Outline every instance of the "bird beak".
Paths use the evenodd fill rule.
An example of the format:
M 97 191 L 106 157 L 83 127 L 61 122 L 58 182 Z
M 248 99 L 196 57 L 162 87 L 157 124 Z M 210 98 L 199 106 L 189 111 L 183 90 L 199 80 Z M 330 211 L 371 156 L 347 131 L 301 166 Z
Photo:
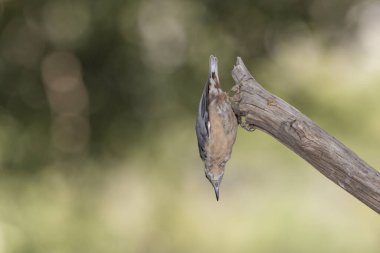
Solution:
M 218 180 L 212 180 L 211 182 L 213 186 L 215 193 L 217 201 L 219 200 L 219 191 L 220 181 Z
M 214 189 L 217 201 L 219 200 L 219 185 L 213 184 Z
M 212 55 L 210 56 L 209 65 L 209 78 L 212 78 L 217 84 L 219 86 L 218 66 L 218 58 Z

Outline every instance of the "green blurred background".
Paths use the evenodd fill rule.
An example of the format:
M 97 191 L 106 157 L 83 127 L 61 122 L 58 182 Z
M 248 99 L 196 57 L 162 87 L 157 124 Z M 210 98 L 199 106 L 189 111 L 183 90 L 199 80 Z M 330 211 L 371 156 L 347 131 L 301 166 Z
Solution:
M 208 70 L 208 58 L 211 53 L 219 57 L 221 81 L 227 91 L 232 85 L 231 70 L 237 56 L 241 56 L 258 81 L 267 89 L 295 106 L 352 149 L 376 169 L 380 167 L 380 1 L 332 0 L 183 1 L 167 0 L 134 1 L 66 0 L 0 0 L 0 253 L 11 252 L 298 252 L 380 252 L 380 221 L 377 214 L 328 180 L 295 154 L 269 136 L 259 131 L 248 133 L 239 128 L 237 141 L 221 187 L 221 200 L 217 203 L 210 183 L 204 178 L 203 165 L 198 154 L 194 128 L 196 111 Z

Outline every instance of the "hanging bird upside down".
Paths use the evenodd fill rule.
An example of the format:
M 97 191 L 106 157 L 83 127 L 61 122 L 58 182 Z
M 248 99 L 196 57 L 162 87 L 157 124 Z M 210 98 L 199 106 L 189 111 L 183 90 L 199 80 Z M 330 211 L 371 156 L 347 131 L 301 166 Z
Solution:
M 236 117 L 232 109 L 226 93 L 222 91 L 219 80 L 218 71 L 218 59 L 212 55 L 210 56 L 209 67 L 208 80 L 204 88 L 202 96 L 200 101 L 196 123 L 196 132 L 200 156 L 205 164 L 205 175 L 214 188 L 217 200 L 219 199 L 219 189 L 224 173 L 226 162 L 230 159 L 232 148 L 236 138 L 237 128 L 238 125 Z

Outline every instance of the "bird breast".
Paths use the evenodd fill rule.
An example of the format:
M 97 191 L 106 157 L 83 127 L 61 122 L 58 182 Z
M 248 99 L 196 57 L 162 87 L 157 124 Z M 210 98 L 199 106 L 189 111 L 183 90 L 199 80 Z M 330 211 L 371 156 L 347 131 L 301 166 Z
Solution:
M 237 124 L 237 120 L 227 99 L 225 92 L 211 101 L 208 108 L 209 115 L 210 127 L 209 139 L 206 147 L 208 155 L 208 160 L 209 164 L 221 164 L 229 160 L 232 151 L 232 147 L 234 143 L 236 138 Z

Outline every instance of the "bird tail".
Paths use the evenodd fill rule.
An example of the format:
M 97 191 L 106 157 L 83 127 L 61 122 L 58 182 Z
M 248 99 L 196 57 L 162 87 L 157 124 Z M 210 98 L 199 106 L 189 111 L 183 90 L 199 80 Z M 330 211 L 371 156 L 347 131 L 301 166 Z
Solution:
M 210 56 L 209 65 L 209 78 L 214 80 L 216 88 L 220 88 L 220 85 L 218 73 L 218 58 L 212 55 Z

